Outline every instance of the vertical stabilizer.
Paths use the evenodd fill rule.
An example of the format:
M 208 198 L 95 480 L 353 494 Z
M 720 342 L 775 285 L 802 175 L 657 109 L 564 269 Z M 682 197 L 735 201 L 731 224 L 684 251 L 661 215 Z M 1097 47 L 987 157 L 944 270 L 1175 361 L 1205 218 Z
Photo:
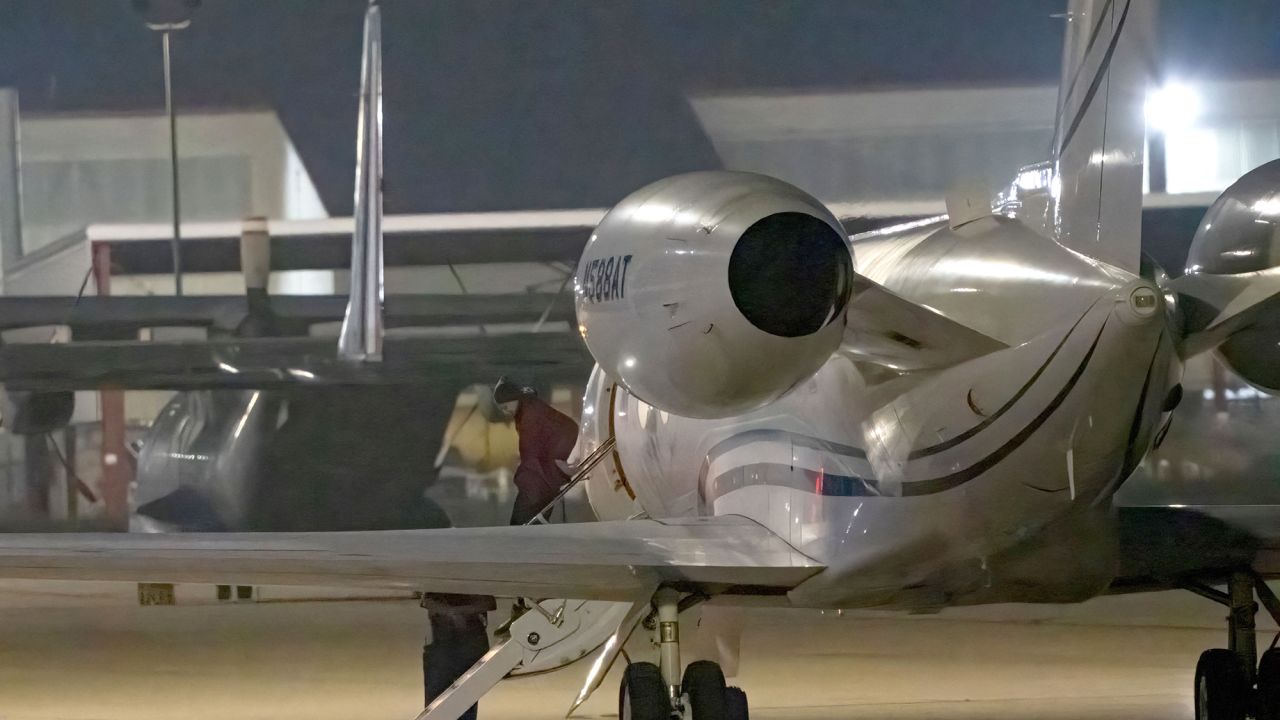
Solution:
M 357 361 L 376 361 L 381 359 L 383 332 L 382 306 L 384 281 L 382 223 L 382 140 L 381 23 L 380 10 L 376 0 L 371 0 L 365 19 L 358 128 L 354 212 L 355 229 L 353 235 L 349 301 L 339 337 L 338 354 L 340 358 Z
M 1139 264 L 1145 128 L 1143 112 L 1157 0 L 1070 0 L 1063 54 L 1063 67 L 1054 145 L 1056 205 L 1053 216 L 1060 241 L 1072 249 L 1136 273 Z

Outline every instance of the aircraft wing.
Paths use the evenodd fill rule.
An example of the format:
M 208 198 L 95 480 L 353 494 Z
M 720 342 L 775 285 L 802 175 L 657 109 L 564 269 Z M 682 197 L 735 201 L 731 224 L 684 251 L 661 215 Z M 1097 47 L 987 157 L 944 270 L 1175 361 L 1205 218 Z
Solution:
M 1170 506 L 1150 505 L 1118 507 L 1121 560 L 1118 576 L 1112 587 L 1112 592 L 1132 592 L 1176 588 L 1191 580 L 1203 581 L 1226 576 L 1230 571 L 1249 567 L 1268 578 L 1280 578 L 1280 505 L 1228 505 Z
M 724 593 L 739 585 L 787 591 L 823 568 L 756 522 L 736 515 L 665 521 L 643 520 L 531 526 L 354 532 L 172 534 L 54 533 L 0 535 L 0 578 L 263 584 L 406 589 L 440 592 L 628 601 L 662 581 Z

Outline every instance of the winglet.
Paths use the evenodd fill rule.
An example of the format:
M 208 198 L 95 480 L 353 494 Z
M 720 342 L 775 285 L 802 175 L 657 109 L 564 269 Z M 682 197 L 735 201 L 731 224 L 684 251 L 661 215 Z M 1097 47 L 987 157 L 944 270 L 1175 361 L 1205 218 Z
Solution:
M 382 224 L 382 147 L 381 16 L 377 0 L 371 0 L 365 18 L 357 148 L 357 163 L 355 185 L 355 229 L 353 234 L 349 300 L 338 343 L 338 357 L 352 361 L 380 361 L 382 356 L 383 324 L 382 309 L 384 280 Z

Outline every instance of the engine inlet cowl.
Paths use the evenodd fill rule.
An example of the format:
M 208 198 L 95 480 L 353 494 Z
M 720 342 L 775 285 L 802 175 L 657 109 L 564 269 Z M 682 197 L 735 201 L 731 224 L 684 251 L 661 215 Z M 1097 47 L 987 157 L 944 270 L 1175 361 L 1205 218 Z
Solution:
M 1247 173 L 1225 190 L 1207 211 L 1191 243 L 1186 270 L 1188 274 L 1237 275 L 1267 271 L 1280 266 L 1280 160 L 1273 160 Z M 1268 312 L 1249 327 L 1234 334 L 1217 348 L 1218 356 L 1238 374 L 1251 384 L 1272 393 L 1280 393 L 1280 317 Z
M 628 196 L 607 214 L 589 240 L 575 278 L 575 295 L 580 332 L 600 366 L 638 397 L 663 410 L 690 417 L 724 417 L 759 408 L 810 376 L 834 353 L 843 333 L 843 312 L 853 284 L 852 256 L 842 226 L 820 202 L 791 185 L 767 176 L 733 172 L 700 172 L 663 179 Z

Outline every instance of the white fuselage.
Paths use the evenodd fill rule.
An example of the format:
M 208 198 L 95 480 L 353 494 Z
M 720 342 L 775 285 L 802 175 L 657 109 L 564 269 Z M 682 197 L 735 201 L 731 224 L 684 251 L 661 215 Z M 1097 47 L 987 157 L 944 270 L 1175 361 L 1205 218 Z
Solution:
M 944 223 L 854 240 L 856 271 L 915 303 L 929 306 L 1008 345 L 1005 349 L 942 369 L 893 374 L 837 352 L 814 375 L 763 408 L 729 419 L 695 420 L 654 409 L 597 371 L 587 395 L 583 432 L 588 445 L 614 433 L 618 441 L 613 466 L 596 473 L 588 487 L 597 514 L 611 519 L 641 511 L 654 518 L 738 513 L 762 524 L 829 568 L 788 595 L 792 604 L 824 607 L 866 605 L 926 607 L 973 602 L 1082 599 L 1102 589 L 1111 578 L 1105 538 L 1069 533 L 1068 549 L 1052 541 L 1054 528 L 1097 521 L 1112 493 L 1148 449 L 1167 394 L 1179 371 L 1163 306 L 1136 308 L 1130 295 L 1155 289 L 1148 281 L 1064 249 L 1014 220 L 992 217 L 955 232 Z

